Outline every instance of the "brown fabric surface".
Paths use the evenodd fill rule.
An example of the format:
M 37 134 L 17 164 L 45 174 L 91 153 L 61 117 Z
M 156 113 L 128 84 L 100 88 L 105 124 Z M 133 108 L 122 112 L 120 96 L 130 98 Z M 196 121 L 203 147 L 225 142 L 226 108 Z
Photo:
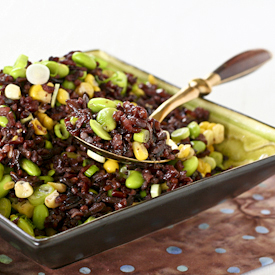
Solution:
M 19 252 L 4 240 L 0 238 L 0 274 L 40 275 L 95 274 L 112 274 L 159 275 L 190 274 L 194 275 L 241 274 L 268 264 L 272 263 L 275 258 L 275 176 L 274 176 L 233 200 L 228 200 L 188 220 L 161 230 L 131 242 L 77 262 L 59 269 L 53 270 L 40 266 Z M 170 254 L 172 250 L 180 254 Z

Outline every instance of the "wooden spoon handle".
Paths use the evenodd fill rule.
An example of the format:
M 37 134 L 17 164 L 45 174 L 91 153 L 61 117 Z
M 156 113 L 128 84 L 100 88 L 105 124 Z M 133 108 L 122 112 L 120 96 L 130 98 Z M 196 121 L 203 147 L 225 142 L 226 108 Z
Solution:
M 213 73 L 219 75 L 220 79 L 219 83 L 215 83 L 215 85 L 233 80 L 239 78 L 248 74 L 252 72 L 258 68 L 266 62 L 271 59 L 272 55 L 269 51 L 262 49 L 256 49 L 254 50 L 250 50 L 242 53 L 230 59 L 216 69 Z

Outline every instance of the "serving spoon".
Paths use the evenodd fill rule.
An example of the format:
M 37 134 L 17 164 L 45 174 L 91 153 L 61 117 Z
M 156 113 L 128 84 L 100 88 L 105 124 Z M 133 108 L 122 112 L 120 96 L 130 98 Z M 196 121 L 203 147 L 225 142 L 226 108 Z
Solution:
M 244 76 L 256 70 L 266 62 L 271 59 L 272 55 L 268 50 L 261 49 L 252 50 L 246 51 L 228 60 L 215 70 L 207 77 L 204 79 L 199 78 L 191 80 L 186 88 L 182 88 L 174 95 L 159 106 L 150 116 L 150 117 L 162 122 L 167 115 L 176 108 L 189 101 L 198 97 L 207 95 L 212 91 L 212 87 Z M 134 158 L 131 158 L 119 155 L 113 153 L 97 147 L 76 136 L 74 136 L 77 140 L 90 150 L 91 155 L 92 154 L 96 153 L 101 155 L 104 163 L 104 157 L 116 160 L 123 163 L 135 163 L 144 164 L 165 163 L 171 160 L 168 159 L 160 160 L 145 160 L 141 161 Z

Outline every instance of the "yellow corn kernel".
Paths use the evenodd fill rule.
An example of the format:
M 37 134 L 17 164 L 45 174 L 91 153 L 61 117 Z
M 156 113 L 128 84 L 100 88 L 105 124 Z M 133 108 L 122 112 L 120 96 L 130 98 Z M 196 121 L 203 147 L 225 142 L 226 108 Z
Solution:
M 61 88 L 58 91 L 57 97 L 57 101 L 62 104 L 65 105 L 66 105 L 66 100 L 70 99 L 70 97 L 69 93 L 65 90 Z
M 213 128 L 216 124 L 217 123 L 209 123 L 208 127 L 207 128 L 208 130 L 212 130 Z
M 90 84 L 91 84 L 92 87 L 98 86 L 98 84 L 95 79 L 95 77 L 91 74 L 87 74 L 87 76 L 85 78 L 84 82 L 86 82 Z
M 166 140 L 166 144 L 170 146 L 172 150 L 179 150 L 179 148 L 175 142 L 171 139 L 170 138 Z
M 152 75 L 151 74 L 148 76 L 148 80 L 150 84 L 155 85 L 157 84 L 157 82 L 156 78 Z
M 141 142 L 134 141 L 132 145 L 133 151 L 136 158 L 136 159 L 141 160 L 146 160 L 148 157 L 149 156 L 147 148 L 143 145 L 145 144 L 139 143 Z
M 43 90 L 42 85 L 36 84 L 34 86 L 33 84 L 29 90 L 29 96 L 30 96 L 35 100 L 45 103 L 50 103 L 51 101 L 52 94 L 49 93 Z
M 212 130 L 205 130 L 203 133 L 203 134 L 205 137 L 207 141 L 207 146 L 209 146 L 213 144 L 214 142 L 214 135 Z
M 210 152 L 211 153 L 215 151 L 213 150 L 215 150 L 213 145 L 208 145 L 207 148 Z
M 49 208 L 55 208 L 59 206 L 59 205 L 60 204 L 56 203 L 56 199 L 59 195 L 58 191 L 56 190 L 53 192 L 45 198 L 45 205 Z
M 199 157 L 198 161 L 199 161 L 197 169 L 202 175 L 204 178 L 206 174 L 211 172 L 211 168 L 210 164 L 209 164 L 205 162 L 201 159 Z
M 14 209 L 21 214 L 25 215 L 29 218 L 31 218 L 33 215 L 34 206 L 26 199 L 27 200 L 24 200 L 20 202 L 13 202 L 12 204 L 12 208 Z
M 50 82 L 46 84 L 48 85 L 46 86 L 54 87 L 54 84 L 52 82 Z
M 48 182 L 46 183 L 50 185 L 60 193 L 62 193 L 66 191 L 67 187 L 65 184 L 57 182 Z
M 101 91 L 101 90 L 99 86 L 93 86 L 95 92 Z
M 224 126 L 221 124 L 217 124 L 213 127 L 212 132 L 213 130 L 214 140 L 213 142 L 216 144 L 217 144 L 221 143 L 224 139 Z
M 180 151 L 179 152 L 177 155 L 177 158 L 181 159 L 185 159 L 189 156 L 191 145 L 189 144 L 180 144 L 179 147 L 178 147 Z
M 9 190 L 14 188 L 15 182 L 14 181 L 10 181 L 6 183 L 5 183 L 3 187 L 4 190 Z
M 18 139 L 18 135 L 16 135 L 10 140 L 12 141 L 16 141 Z
M 200 123 L 199 126 L 201 128 L 208 129 L 208 127 L 210 123 L 211 122 L 205 121 L 204 121 Z
M 94 96 L 94 89 L 92 85 L 90 83 L 86 82 L 82 82 L 75 90 L 76 93 L 81 96 L 85 93 L 87 93 L 90 99 L 91 98 Z
M 137 103 L 134 102 L 130 102 L 135 106 L 137 106 Z
M 44 127 L 42 125 L 37 118 L 36 118 L 32 120 L 31 123 L 33 125 L 34 131 L 36 135 L 46 135 L 47 133 L 47 129 Z
M 117 161 L 110 159 L 108 159 L 103 165 L 103 166 L 107 173 L 115 173 L 115 171 L 119 169 L 119 165 Z
M 54 120 L 47 115 L 47 114 L 39 112 L 37 112 L 36 115 L 38 118 L 38 119 L 43 126 L 48 130 L 52 130 L 55 124 Z

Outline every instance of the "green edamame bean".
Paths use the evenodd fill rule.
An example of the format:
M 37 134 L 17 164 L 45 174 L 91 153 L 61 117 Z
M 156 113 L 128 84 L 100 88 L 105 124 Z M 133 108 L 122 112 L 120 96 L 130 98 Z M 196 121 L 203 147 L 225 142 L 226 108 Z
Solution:
M 4 173 L 5 168 L 3 164 L 1 162 L 0 165 L 0 182 L 2 180 Z
M 189 137 L 190 133 L 190 131 L 188 127 L 182 127 L 184 128 L 180 128 L 172 132 L 171 135 L 172 140 L 176 142 L 180 142 L 180 141 L 185 139 Z
M 1 214 L 7 218 L 9 218 L 11 211 L 11 203 L 9 199 L 5 198 L 1 198 L 0 201 L 0 214 Z
M 85 79 L 87 75 L 87 71 L 82 71 L 83 75 L 77 79 L 84 80 Z
M 40 176 L 39 179 L 44 181 L 45 184 L 49 182 L 53 182 L 54 181 L 53 177 L 46 175 L 48 176 Z
M 133 138 L 134 140 L 139 142 L 144 143 L 148 142 L 149 140 L 150 135 L 148 130 L 144 129 L 143 129 L 138 133 L 134 133 Z
M 30 160 L 25 158 L 23 159 L 22 159 L 20 164 L 21 168 L 27 172 L 30 176 L 40 176 L 41 172 L 40 168 L 34 163 Z
M 76 87 L 74 83 L 75 82 L 69 81 L 65 79 L 62 84 L 62 85 L 65 89 L 69 89 L 74 90 Z
M 44 227 L 45 218 L 49 216 L 49 212 L 47 207 L 43 204 L 35 206 L 33 213 L 33 215 L 32 219 L 33 223 L 39 230 L 43 230 L 45 226 Z
M 92 110 L 93 113 L 96 113 L 105 108 L 116 108 L 116 103 L 114 101 L 104 98 L 92 98 L 88 103 L 88 108 Z
M 117 106 L 118 104 L 122 104 L 120 105 L 123 106 L 123 102 L 120 100 L 115 100 L 113 101 L 116 105 Z
M 51 77 L 55 77 L 58 73 L 58 63 L 54 61 L 49 61 L 45 60 L 47 61 L 43 61 L 39 63 L 42 64 L 48 67 L 50 71 L 50 75 Z
M 112 197 L 112 195 L 113 189 L 111 189 L 107 191 L 107 195 L 108 197 Z
M 8 121 L 7 117 L 3 116 L 0 116 L 0 126 L 2 127 L 6 127 L 9 121 Z
M 24 68 L 13 68 L 10 72 L 9 74 L 15 79 L 19 78 L 17 77 L 22 77 L 22 78 L 26 77 L 26 69 Z
M 12 177 L 9 175 L 4 175 L 1 180 L 0 183 L 0 198 L 2 198 L 6 196 L 9 192 L 9 190 L 5 190 L 4 187 L 6 183 L 12 181 Z
M 20 216 L 17 222 L 17 226 L 20 228 L 28 234 L 34 237 L 35 237 L 34 231 L 34 227 L 30 220 L 25 216 Z M 18 218 L 18 216 L 16 215 L 12 215 L 11 220 L 12 221 Z
M 85 53 L 81 52 L 74 52 L 72 56 L 72 60 L 78 64 L 79 64 L 91 70 L 96 68 L 96 62 L 94 58 L 95 57 L 90 56 Z
M 97 218 L 91 216 L 83 222 L 85 223 L 83 224 L 87 223 L 96 219 Z
M 28 60 L 28 56 L 27 56 L 23 54 L 21 54 L 17 59 L 15 63 L 14 64 L 13 68 L 25 68 L 27 66 Z
M 96 119 L 98 123 L 102 126 L 105 131 L 109 132 L 115 129 L 116 127 L 116 122 L 113 117 L 113 113 L 118 110 L 114 108 L 104 108 L 98 112 L 97 117 Z
M 195 121 L 191 121 L 193 122 L 189 123 L 187 127 L 189 128 L 190 132 L 190 138 L 193 139 L 197 138 L 200 134 L 200 128 L 197 122 Z
M 63 78 L 69 74 L 69 68 L 68 66 L 64 64 L 58 63 L 58 74 L 59 78 Z
M 188 177 L 192 175 L 196 170 L 198 166 L 199 162 L 198 163 L 198 158 L 196 156 L 192 156 L 191 158 L 184 161 L 183 162 L 183 167 L 184 165 L 183 171 L 186 171 L 186 176 Z
M 127 82 L 128 82 L 126 74 L 120 71 L 118 71 L 114 73 L 110 79 L 114 84 L 122 88 L 123 88 L 121 92 L 121 95 L 124 95 L 126 91 L 127 86 Z
M 212 152 L 208 155 L 216 161 L 216 165 L 218 166 L 222 165 L 223 161 L 223 157 L 222 153 L 215 151 Z
M 90 125 L 95 134 L 105 140 L 110 140 L 112 139 L 108 132 L 104 130 L 102 126 L 95 120 L 91 119 L 90 121 Z
M 206 149 L 206 144 L 204 142 L 195 140 L 196 141 L 191 141 L 191 144 L 197 155 L 198 154 L 202 152 Z
M 98 171 L 99 171 L 99 168 L 95 165 L 93 165 L 89 167 L 84 173 L 85 176 L 90 177 Z
M 64 140 L 68 139 L 70 135 L 66 128 L 66 126 L 60 123 L 59 123 L 55 125 L 54 128 L 55 135 L 59 138 L 63 140 Z
M 46 197 L 56 190 L 51 185 L 47 184 L 43 184 L 39 186 L 39 187 L 35 189 L 34 193 L 29 197 L 28 198 L 29 202 L 33 205 L 36 206 L 44 203 Z
M 6 74 L 10 74 L 10 73 L 13 68 L 12 66 L 5 66 L 3 69 L 3 73 Z
M 49 170 L 48 172 L 48 176 L 53 176 L 55 174 L 55 170 L 51 169 L 53 170 Z
M 143 198 L 147 196 L 147 194 L 145 190 L 141 190 L 143 191 L 139 191 L 141 192 L 139 193 L 141 198 Z
M 126 165 L 124 165 L 120 168 L 119 173 L 121 177 L 126 179 L 128 177 L 129 171 Z
M 52 149 L 53 147 L 52 143 L 48 140 L 46 140 L 45 143 L 45 148 L 48 149 Z
M 95 57 L 96 62 L 100 63 L 99 64 L 99 66 L 102 70 L 103 69 L 107 68 L 108 64 L 108 62 L 98 57 Z
M 137 189 L 141 187 L 143 185 L 144 179 L 141 172 L 137 171 L 130 171 L 130 175 L 128 177 L 125 182 L 126 187 L 132 189 Z

